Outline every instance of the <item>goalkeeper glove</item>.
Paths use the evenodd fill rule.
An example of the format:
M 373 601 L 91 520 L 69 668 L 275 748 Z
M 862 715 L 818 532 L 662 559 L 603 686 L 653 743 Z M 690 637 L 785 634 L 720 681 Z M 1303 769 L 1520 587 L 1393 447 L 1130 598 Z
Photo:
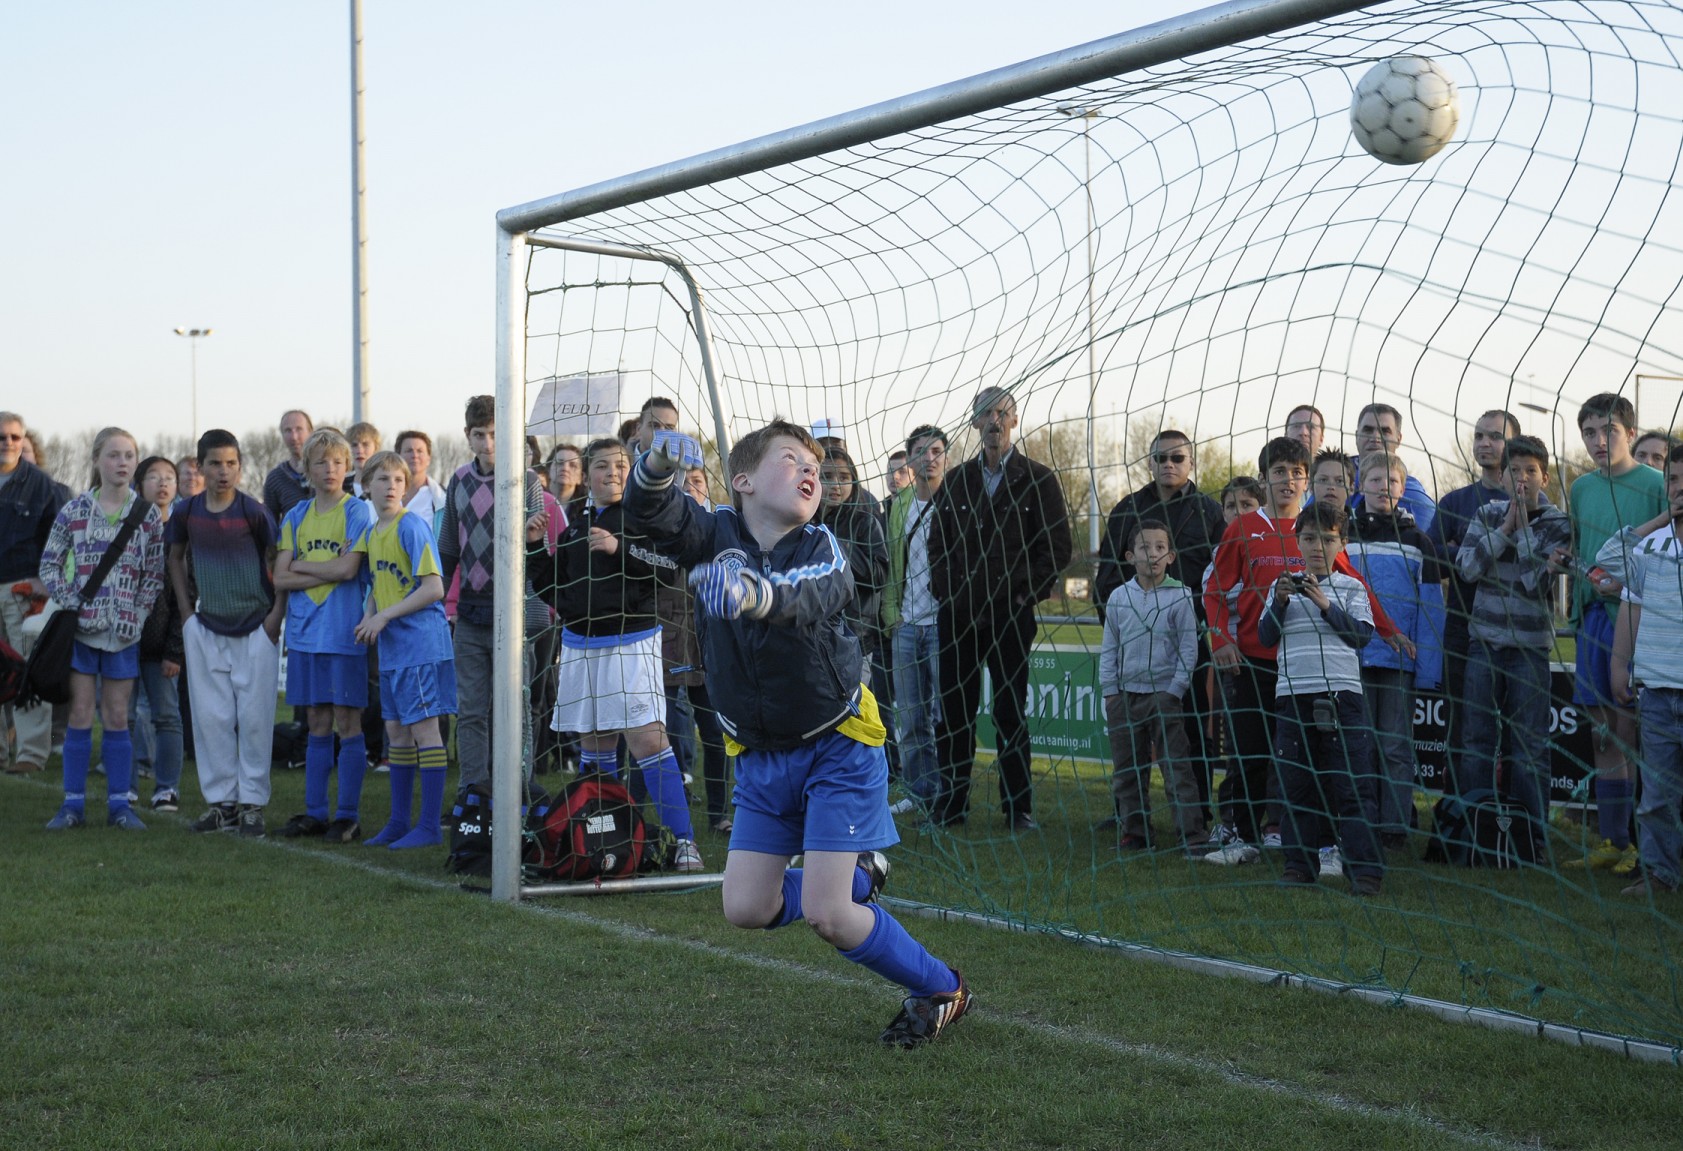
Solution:
M 643 467 L 651 476 L 659 478 L 669 476 L 683 469 L 702 466 L 703 462 L 700 443 L 693 437 L 673 430 L 661 429 L 654 433 L 650 448 L 642 458 Z
M 760 619 L 771 613 L 773 588 L 765 577 L 741 568 L 710 562 L 697 565 L 690 570 L 689 583 L 702 610 L 709 615 L 723 619 L 743 618 Z

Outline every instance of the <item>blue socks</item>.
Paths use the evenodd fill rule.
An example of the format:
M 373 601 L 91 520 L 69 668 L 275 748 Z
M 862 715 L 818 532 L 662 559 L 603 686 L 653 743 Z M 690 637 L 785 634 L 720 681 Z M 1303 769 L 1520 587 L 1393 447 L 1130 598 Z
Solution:
M 108 792 L 108 811 L 114 812 L 130 806 L 128 794 L 133 782 L 133 746 L 129 730 L 124 727 L 117 730 L 105 732 L 102 741 L 102 756 L 106 769 Z
M 673 832 L 678 839 L 689 840 L 695 838 L 680 768 L 675 755 L 669 747 L 656 754 L 637 761 L 649 796 L 661 824 Z
M 785 871 L 782 883 L 783 905 L 776 919 L 765 927 L 767 931 L 785 926 L 802 918 L 802 886 L 805 872 L 799 868 L 790 868 Z M 863 903 L 870 894 L 871 882 L 870 877 L 863 867 L 856 867 L 854 871 L 851 897 L 854 903 Z
M 1633 809 L 1634 785 L 1631 779 L 1607 779 L 1597 776 L 1594 787 L 1598 810 L 1598 826 L 1600 835 L 1622 850 L 1630 846 L 1629 827 Z M 109 770 L 109 754 L 106 762 Z
M 333 766 L 333 734 L 320 736 L 312 734 L 307 737 L 305 764 L 305 788 L 304 800 L 306 814 L 323 822 L 327 821 L 329 813 L 327 796 L 328 782 Z
M 348 738 L 341 738 L 337 762 L 338 778 L 337 803 L 334 819 L 359 820 L 360 802 L 367 766 L 367 753 L 365 736 L 359 733 Z M 325 793 L 322 804 L 325 810 Z
M 389 780 L 391 791 L 391 816 L 384 828 L 375 835 L 365 840 L 365 844 L 378 846 L 389 845 L 410 832 L 414 785 L 418 768 L 417 749 L 410 747 L 392 747 L 389 756 Z
M 92 728 L 67 728 L 63 747 L 62 762 L 62 771 L 65 805 L 79 811 L 84 810 L 87 781 L 90 767 L 92 750 Z
M 907 988 L 909 995 L 919 997 L 950 993 L 958 988 L 957 978 L 951 969 L 910 936 L 901 924 L 878 905 L 867 905 L 877 920 L 868 938 L 854 950 L 840 952 L 842 957 L 860 965 L 892 982 Z
M 390 844 L 391 849 L 396 850 L 442 844 L 440 821 L 447 766 L 447 752 L 442 746 L 417 749 L 404 749 L 417 756 L 421 790 L 420 815 L 410 831 Z M 394 761 L 392 770 L 395 776 L 396 766 Z M 393 748 L 394 757 L 399 749 Z
M 615 779 L 619 778 L 617 758 L 617 749 L 611 748 L 600 750 L 594 750 L 580 747 L 579 775 L 602 774 Z

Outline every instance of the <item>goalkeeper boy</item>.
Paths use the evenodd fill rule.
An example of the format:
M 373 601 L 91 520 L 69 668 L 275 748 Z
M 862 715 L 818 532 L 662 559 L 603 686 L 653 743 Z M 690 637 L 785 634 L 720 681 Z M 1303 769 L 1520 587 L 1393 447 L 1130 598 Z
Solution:
M 899 842 L 888 808 L 885 733 L 872 696 L 862 684 L 862 649 L 842 617 L 856 590 L 843 551 L 828 528 L 810 523 L 821 499 L 820 448 L 804 428 L 778 419 L 737 442 L 727 462 L 733 504 L 711 513 L 686 496 L 675 478 L 701 455 L 694 439 L 661 430 L 635 466 L 625 504 L 629 526 L 691 572 L 707 685 L 736 761 L 735 815 L 723 885 L 724 917 L 736 927 L 775 928 L 803 919 L 844 957 L 908 989 L 901 1010 L 881 1036 L 882 1043 L 908 1048 L 930 1042 L 970 1010 L 973 998 L 960 973 L 934 957 L 876 902 L 889 866 L 878 850 Z M 804 869 L 787 866 L 796 853 L 804 853 Z

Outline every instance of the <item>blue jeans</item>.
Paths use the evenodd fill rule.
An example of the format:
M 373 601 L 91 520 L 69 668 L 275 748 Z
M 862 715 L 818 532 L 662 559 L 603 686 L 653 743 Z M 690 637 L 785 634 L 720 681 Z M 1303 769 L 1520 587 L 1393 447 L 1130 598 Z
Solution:
M 151 741 L 138 728 L 143 721 L 138 707 L 131 708 L 130 735 L 135 747 L 152 746 L 151 761 L 154 778 L 154 793 L 178 790 L 183 766 L 183 727 L 178 694 L 179 675 L 174 678 L 164 676 L 161 662 L 142 660 L 140 664 L 139 688 L 144 694 L 150 710 Z
M 1279 774 L 1283 802 L 1282 843 L 1285 864 L 1289 869 L 1318 877 L 1320 869 L 1319 849 L 1334 828 L 1350 877 L 1382 877 L 1383 858 L 1357 782 L 1372 776 L 1374 751 L 1363 695 L 1355 690 L 1278 697 L 1273 748 Z M 1332 704 L 1327 727 L 1317 723 L 1316 702 Z
M 938 627 L 934 624 L 916 625 L 901 622 L 894 632 L 892 654 L 895 718 L 902 777 L 912 795 L 925 803 L 934 800 L 938 789 L 940 776 L 935 744 L 935 732 L 940 708 Z
M 1636 813 L 1642 867 L 1659 882 L 1675 888 L 1683 877 L 1679 856 L 1683 856 L 1683 822 L 1679 818 L 1679 805 L 1683 800 L 1683 690 L 1642 688 L 1638 706 L 1641 737 L 1641 799 Z
M 1548 735 L 1550 715 L 1549 653 L 1542 649 L 1495 647 L 1473 636 L 1466 672 L 1463 768 L 1456 773 L 1464 794 L 1476 790 L 1495 790 L 1495 765 L 1500 744 L 1507 771 L 1503 793 L 1525 809 L 1535 824 L 1538 842 L 1542 842 L 1545 790 L 1548 779 Z
M 1414 809 L 1415 750 L 1413 736 L 1414 672 L 1399 669 L 1379 667 L 1364 667 L 1361 674 L 1364 694 L 1374 730 L 1376 778 L 1371 788 L 1364 788 L 1364 798 L 1371 796 L 1374 805 L 1366 814 L 1381 834 L 1406 834 L 1410 828 Z

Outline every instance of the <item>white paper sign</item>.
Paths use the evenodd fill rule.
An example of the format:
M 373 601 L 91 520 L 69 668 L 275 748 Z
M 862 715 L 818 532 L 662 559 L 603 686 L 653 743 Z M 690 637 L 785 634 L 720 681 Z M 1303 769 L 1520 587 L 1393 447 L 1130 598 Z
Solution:
M 618 432 L 622 377 L 614 373 L 588 376 L 552 377 L 542 382 L 528 418 L 528 434 L 560 436 L 611 436 Z

